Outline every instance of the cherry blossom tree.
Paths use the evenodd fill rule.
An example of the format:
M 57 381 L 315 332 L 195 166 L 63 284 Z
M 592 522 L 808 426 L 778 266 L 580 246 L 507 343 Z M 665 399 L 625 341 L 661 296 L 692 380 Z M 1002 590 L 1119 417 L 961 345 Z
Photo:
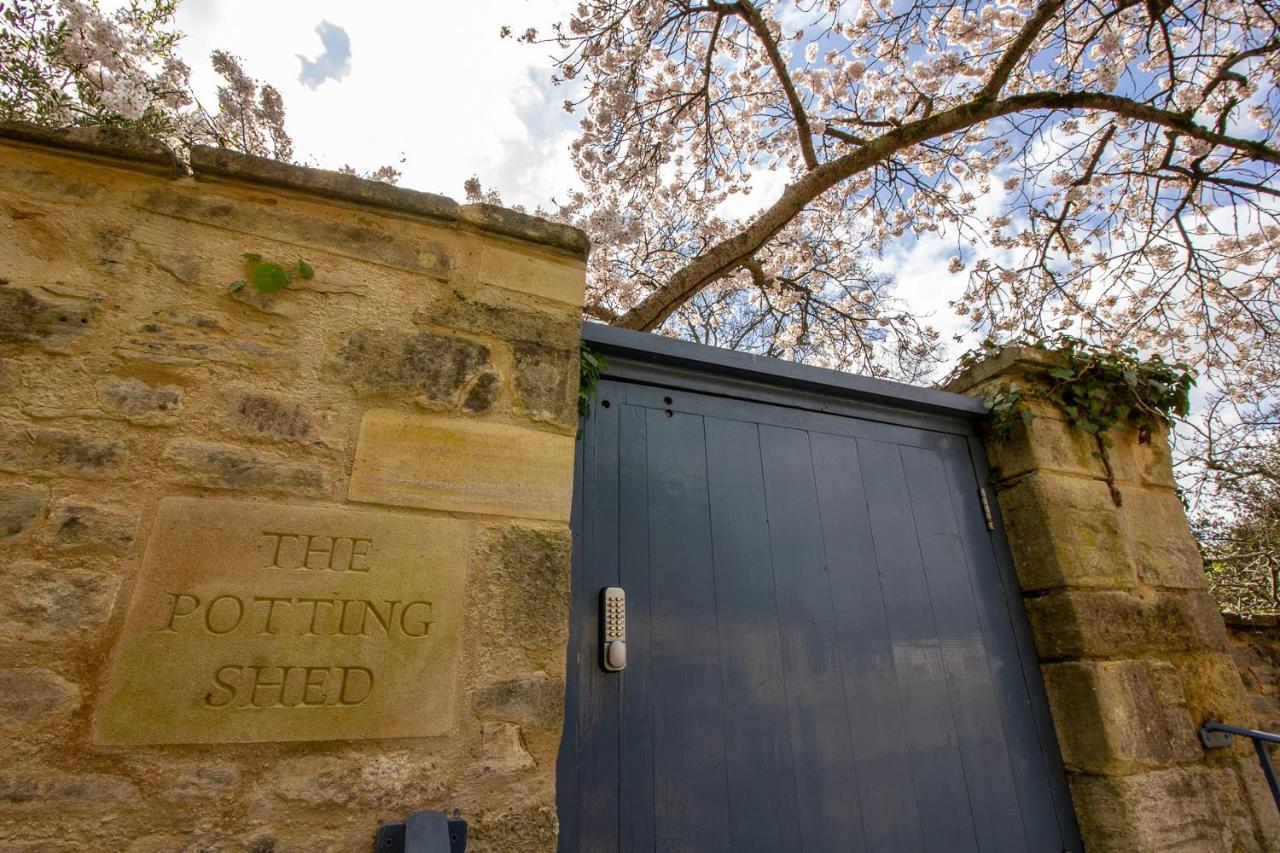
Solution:
M 569 109 L 583 116 L 571 153 L 584 187 L 558 210 L 594 237 L 587 314 L 605 322 L 913 381 L 935 375 L 949 342 L 908 310 L 890 279 L 875 275 L 877 253 L 927 240 L 954 246 L 949 273 L 936 281 L 938 304 L 948 303 L 976 339 L 1048 338 L 1063 331 L 1105 346 L 1132 346 L 1195 366 L 1211 395 L 1218 431 L 1269 419 L 1257 409 L 1280 388 L 1280 185 L 1276 117 L 1280 102 L 1280 7 L 1270 0 L 664 0 L 586 0 L 547 37 L 528 29 L 518 39 L 548 47 Z M 1203 469 L 1216 454 L 1212 424 L 1203 421 L 1193 450 Z M 783 184 L 753 206 L 743 198 Z
M 174 26 L 176 0 L 134 0 L 108 15 L 90 0 L 9 0 L 0 4 L 0 120 L 20 119 L 53 126 L 104 125 L 128 127 L 162 137 L 179 148 L 195 144 L 212 144 L 282 160 L 292 159 L 292 142 L 285 128 L 285 109 L 279 91 L 246 75 L 240 59 L 224 51 L 214 51 L 210 61 L 225 83 L 217 89 L 217 111 L 207 110 L 192 93 L 189 68 L 175 52 L 182 35 Z

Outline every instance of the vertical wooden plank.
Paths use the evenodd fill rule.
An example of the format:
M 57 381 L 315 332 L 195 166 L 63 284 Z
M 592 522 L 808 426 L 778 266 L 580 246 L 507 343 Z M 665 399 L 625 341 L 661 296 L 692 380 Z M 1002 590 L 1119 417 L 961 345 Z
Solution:
M 975 466 L 982 449 L 955 439 L 956 450 L 945 454 L 949 482 L 964 547 L 974 565 L 975 581 L 974 588 L 981 628 L 988 652 L 988 664 L 996 685 L 999 714 L 1005 733 L 1028 849 L 1081 850 L 1061 763 L 1041 681 L 1036 654 L 1023 609 L 1020 590 L 1011 564 L 998 559 L 997 538 L 1004 536 L 997 513 L 995 535 L 986 529 L 978 494 L 986 470 Z
M 954 718 L 976 835 L 982 851 L 1018 851 L 1028 849 L 1000 716 L 971 582 L 971 568 L 960 537 L 943 460 L 937 451 L 913 447 L 901 447 L 903 466 Z
M 620 849 L 625 853 L 648 853 L 656 848 L 654 821 L 652 635 L 649 535 L 648 480 L 646 409 L 627 405 L 620 411 L 620 523 L 619 560 L 620 584 L 626 592 L 628 664 L 625 670 L 612 676 L 619 679 L 621 686 L 620 764 L 621 836 Z
M 727 749 L 731 849 L 737 853 L 766 853 L 794 849 L 799 835 L 795 775 L 788 722 L 787 694 L 783 668 L 774 579 L 757 426 L 750 422 L 706 418 L 705 433 L 721 669 L 724 687 L 724 737 Z
M 792 748 L 795 762 L 801 843 L 790 848 L 809 851 L 862 850 L 862 826 L 846 705 L 825 552 L 823 546 L 808 434 L 801 430 L 759 426 L 772 561 L 774 565 Z
M 651 577 L 650 603 L 652 632 L 650 643 L 653 706 L 655 850 L 707 853 L 729 850 L 729 832 L 722 699 L 702 417 L 649 409 L 647 418 L 649 530 Z
M 827 556 L 838 637 L 866 848 L 877 853 L 905 853 L 924 849 L 911 769 L 906 757 L 906 738 L 893 652 L 882 596 L 856 443 L 852 438 L 812 432 L 810 438 L 819 502 L 820 517 Z
M 978 849 L 975 833 L 964 792 L 966 787 L 939 646 L 907 491 L 900 451 L 898 445 L 859 439 L 859 456 L 900 692 L 909 757 L 926 849 L 949 852 Z
M 584 448 L 592 440 L 588 436 L 588 426 L 584 424 L 575 448 L 574 489 L 571 510 L 572 553 L 569 640 L 567 647 L 565 713 L 556 771 L 557 814 L 560 826 L 557 849 L 563 853 L 578 850 L 578 725 L 581 697 L 580 680 L 584 677 L 582 640 L 587 617 L 582 589 L 586 581 L 583 571 L 583 511 L 584 495 L 588 490 Z
M 578 851 L 616 851 L 618 847 L 619 807 L 619 681 L 603 671 L 599 664 L 599 630 L 598 595 L 601 588 L 618 584 L 619 500 L 619 407 L 602 405 L 613 396 L 613 388 L 603 387 L 590 420 L 592 441 L 585 451 L 589 458 L 591 488 L 584 500 L 584 516 L 587 523 L 584 539 L 583 583 L 579 600 L 584 608 L 576 657 L 581 674 L 577 682 L 580 693 L 578 719 Z

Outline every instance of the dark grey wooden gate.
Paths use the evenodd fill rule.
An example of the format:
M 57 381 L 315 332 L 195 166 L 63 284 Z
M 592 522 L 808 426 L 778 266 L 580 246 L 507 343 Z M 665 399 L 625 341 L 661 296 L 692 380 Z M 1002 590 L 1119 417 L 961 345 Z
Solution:
M 585 335 L 611 364 L 580 442 L 574 513 L 575 555 L 565 730 L 557 768 L 561 851 L 1049 851 L 1081 849 L 1022 606 L 1000 531 L 988 531 L 979 492 L 987 471 L 974 426 L 982 407 L 967 398 L 775 362 L 589 325 Z M 626 588 L 628 665 L 621 673 L 601 668 L 599 592 L 614 584 Z

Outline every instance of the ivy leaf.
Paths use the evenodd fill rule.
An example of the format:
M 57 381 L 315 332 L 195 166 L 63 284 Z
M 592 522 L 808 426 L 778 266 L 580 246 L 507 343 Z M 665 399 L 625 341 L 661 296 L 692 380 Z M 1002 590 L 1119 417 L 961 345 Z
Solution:
M 307 280 L 314 278 L 314 270 L 305 260 L 299 260 L 297 263 L 298 274 L 302 279 Z
M 250 273 L 250 279 L 255 289 L 259 293 L 265 295 L 273 294 L 282 290 L 289 281 L 289 277 L 285 270 L 276 264 L 268 262 L 253 263 Z

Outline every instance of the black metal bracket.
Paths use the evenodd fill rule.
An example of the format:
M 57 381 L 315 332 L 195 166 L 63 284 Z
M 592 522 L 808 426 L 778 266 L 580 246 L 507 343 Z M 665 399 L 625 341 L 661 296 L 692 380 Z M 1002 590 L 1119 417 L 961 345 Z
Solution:
M 440 811 L 418 811 L 410 814 L 403 823 L 384 824 L 379 829 L 375 844 L 375 853 L 466 853 L 468 826 L 465 820 L 448 818 Z
M 1252 742 L 1264 775 L 1270 789 L 1277 808 L 1280 809 L 1280 781 L 1268 751 L 1267 744 L 1280 744 L 1280 735 L 1209 721 L 1201 726 L 1198 733 L 1201 743 L 1207 748 L 1223 748 L 1231 745 L 1233 734 L 1249 738 Z

